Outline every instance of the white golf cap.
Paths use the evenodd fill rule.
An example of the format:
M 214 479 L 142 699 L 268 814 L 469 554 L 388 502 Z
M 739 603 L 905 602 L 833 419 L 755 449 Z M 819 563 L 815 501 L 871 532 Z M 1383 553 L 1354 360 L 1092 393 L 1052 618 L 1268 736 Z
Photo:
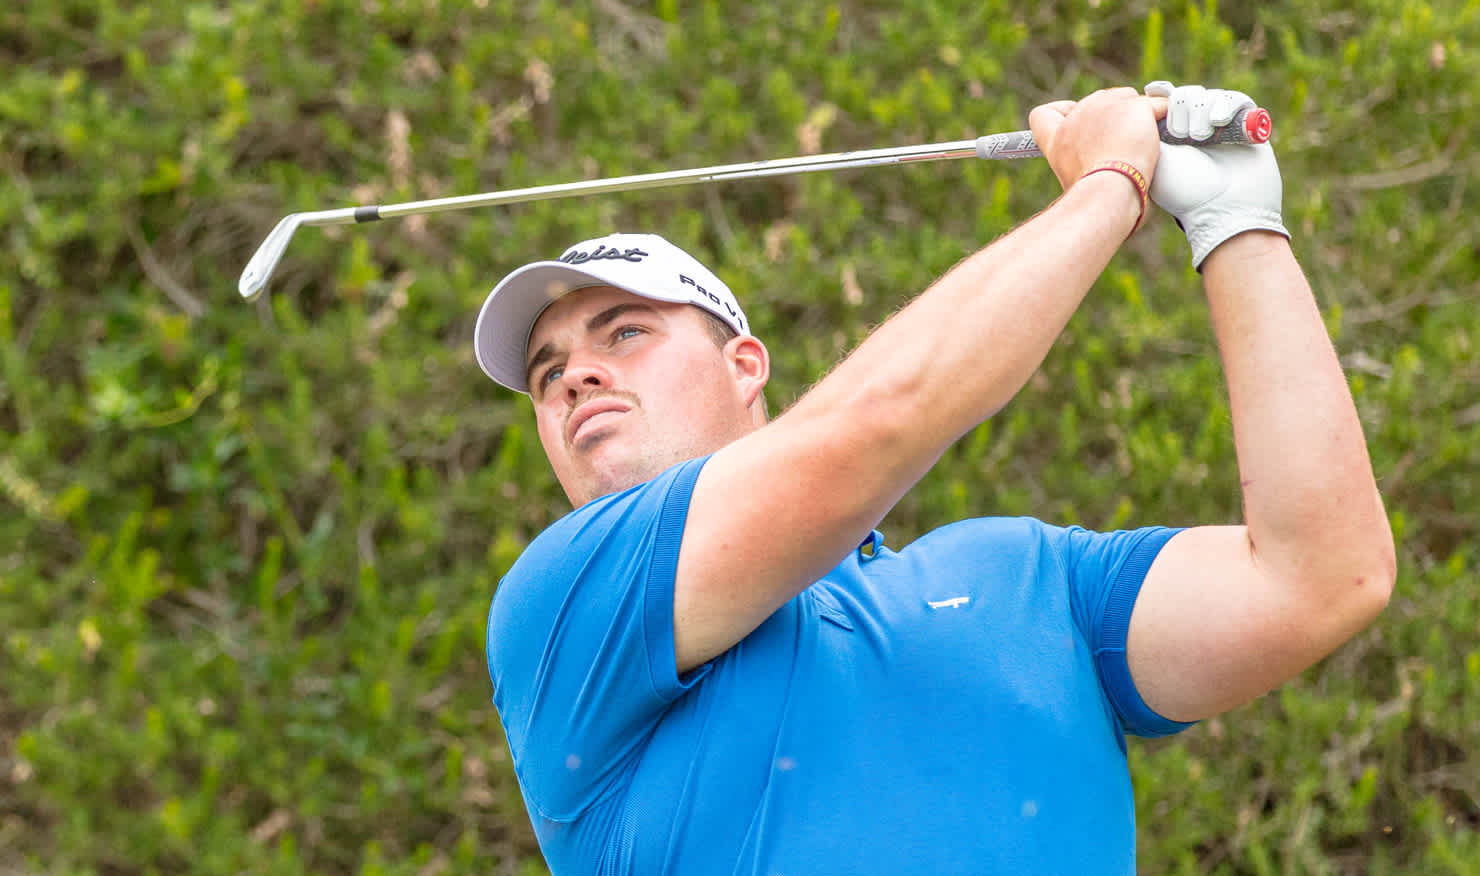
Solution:
M 658 235 L 618 233 L 573 244 L 557 260 L 532 262 L 508 274 L 490 292 L 480 310 L 475 326 L 474 351 L 481 369 L 497 383 L 521 393 L 528 393 L 526 374 L 527 346 L 532 329 L 544 308 L 573 290 L 593 286 L 612 286 L 653 300 L 694 304 L 717 316 L 742 336 L 749 334 L 748 322 L 732 292 L 718 277 L 687 253 Z

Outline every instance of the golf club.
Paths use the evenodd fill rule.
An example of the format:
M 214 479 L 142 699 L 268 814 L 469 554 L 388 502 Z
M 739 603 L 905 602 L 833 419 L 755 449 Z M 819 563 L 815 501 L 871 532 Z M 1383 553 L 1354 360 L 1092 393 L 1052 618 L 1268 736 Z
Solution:
M 973 157 L 991 160 L 1032 158 L 1042 156 L 1030 130 L 982 136 L 978 139 L 901 147 L 825 154 L 627 176 L 385 205 L 359 206 L 287 215 L 275 226 L 247 264 L 238 282 L 241 297 L 252 301 L 262 293 L 298 227 L 356 224 L 389 218 L 568 197 L 578 195 L 628 191 L 690 183 L 721 181 L 900 163 L 933 161 Z M 1216 129 L 1210 140 L 1197 141 L 1197 145 L 1265 143 L 1273 130 L 1268 112 L 1262 108 L 1242 109 L 1228 124 Z M 1162 142 L 1185 145 L 1194 141 L 1169 135 L 1163 122 L 1160 126 Z

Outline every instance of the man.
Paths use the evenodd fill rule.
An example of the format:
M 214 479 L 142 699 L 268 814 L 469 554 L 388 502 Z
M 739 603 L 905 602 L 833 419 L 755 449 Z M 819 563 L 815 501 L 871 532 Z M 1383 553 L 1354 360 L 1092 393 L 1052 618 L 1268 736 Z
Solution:
M 1123 733 L 1159 736 L 1259 696 L 1330 652 L 1381 612 L 1394 579 L 1393 545 L 1348 388 L 1280 219 L 1280 177 L 1269 147 L 1164 147 L 1155 120 L 1202 140 L 1250 100 L 1238 93 L 1152 83 L 1145 96 L 1125 87 L 1035 108 L 1029 125 L 1066 192 L 1036 217 L 960 263 L 884 324 L 791 408 L 768 423 L 762 396 L 769 360 L 729 290 L 707 269 L 659 237 L 614 234 L 513 272 L 487 298 L 474 333 L 479 364 L 499 383 L 531 396 L 544 449 L 575 510 L 536 538 L 501 583 L 492 603 L 487 648 L 495 698 L 538 840 L 554 873 L 717 874 L 1134 873 L 1134 820 Z M 872 529 L 952 442 L 1003 406 L 1030 376 L 1100 272 L 1143 216 L 1148 178 L 1155 201 L 1180 220 L 1206 285 L 1230 394 L 1247 525 L 1096 533 L 1019 518 L 953 522 L 894 553 Z

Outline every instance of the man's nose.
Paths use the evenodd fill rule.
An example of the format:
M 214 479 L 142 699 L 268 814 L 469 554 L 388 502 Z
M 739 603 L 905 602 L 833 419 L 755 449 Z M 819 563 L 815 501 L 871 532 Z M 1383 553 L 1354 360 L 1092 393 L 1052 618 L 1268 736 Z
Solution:
M 571 351 L 560 379 L 568 395 L 573 399 L 597 389 L 608 388 L 613 385 L 611 373 L 599 356 L 589 351 Z

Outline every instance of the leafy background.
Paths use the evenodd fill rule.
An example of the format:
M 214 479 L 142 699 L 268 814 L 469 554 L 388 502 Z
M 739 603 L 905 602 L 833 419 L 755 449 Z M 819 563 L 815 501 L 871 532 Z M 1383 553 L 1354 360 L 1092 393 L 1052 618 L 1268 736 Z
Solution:
M 1235 874 L 1480 873 L 1480 416 L 1479 3 L 1360 0 L 1351 3 L 831 2 L 244 0 L 23 0 L 0 9 L 0 741 L 0 872 L 119 875 L 180 873 L 535 874 L 545 872 L 514 785 L 482 661 L 485 610 L 498 579 L 531 536 L 566 508 L 536 442 L 529 408 L 482 377 L 469 348 L 477 304 L 503 271 L 609 229 L 660 230 L 729 279 L 776 356 L 771 405 L 783 408 L 870 328 L 960 258 L 1029 216 L 1058 194 L 1045 163 L 955 162 L 604 196 L 299 232 L 266 299 L 244 304 L 234 282 L 255 247 L 283 214 L 825 151 L 951 140 L 1020 127 L 1036 102 L 1159 77 L 1245 89 L 1275 115 L 1287 219 L 1350 377 L 1398 539 L 1401 580 L 1384 618 L 1293 684 L 1168 742 L 1133 744 L 1142 872 Z M 1025 514 L 1093 526 L 1232 522 L 1240 514 L 1227 405 L 1205 307 L 1176 226 L 1158 218 L 1123 248 L 1032 383 L 1005 411 L 964 439 L 885 521 L 892 545 L 962 514 Z

